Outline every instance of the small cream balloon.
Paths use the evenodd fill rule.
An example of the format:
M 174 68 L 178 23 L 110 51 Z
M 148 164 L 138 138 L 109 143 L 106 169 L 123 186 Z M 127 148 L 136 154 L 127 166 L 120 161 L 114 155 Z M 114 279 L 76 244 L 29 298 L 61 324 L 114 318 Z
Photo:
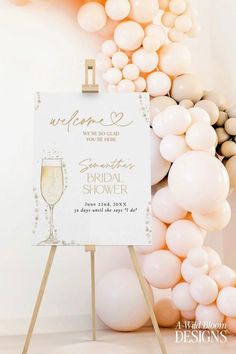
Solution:
M 204 109 L 205 110 L 206 110 L 210 117 L 211 121 L 211 125 L 214 125 L 217 121 L 219 117 L 219 110 L 217 106 L 213 101 L 207 100 L 202 100 L 198 102 L 197 102 L 195 106 L 195 107 L 199 107 Z
M 132 80 L 136 80 L 139 76 L 140 72 L 138 67 L 136 66 L 138 65 L 132 64 L 127 64 L 123 69 L 122 74 L 123 72 L 123 76 L 125 79 Z
M 190 285 L 190 292 L 195 301 L 199 303 L 199 304 L 206 305 L 212 304 L 216 299 L 218 294 L 218 287 L 216 283 L 210 276 L 202 274 L 202 275 L 195 276 Z
M 110 57 L 109 57 L 102 53 L 98 53 L 96 57 L 96 69 L 101 72 L 106 72 L 110 67 L 111 69 L 112 63 Z
M 225 121 L 225 123 L 224 127 L 226 132 L 230 135 L 235 136 L 236 134 L 236 118 L 229 118 L 229 119 Z
M 148 36 L 156 36 L 159 40 L 162 46 L 166 41 L 166 34 L 164 30 L 160 25 L 154 24 L 149 24 L 149 25 L 145 27 L 145 35 Z
M 180 259 L 168 250 L 159 250 L 144 256 L 143 262 L 143 266 L 142 268 L 144 276 L 151 285 L 159 289 L 168 289 L 173 287 L 179 282 L 181 275 L 180 271 L 181 263 Z
M 164 12 L 161 18 L 161 21 L 164 26 L 169 27 L 174 27 L 175 21 L 177 17 L 178 16 L 170 12 Z
M 148 51 L 142 48 L 133 53 L 132 58 L 132 62 L 138 66 L 141 72 L 146 73 L 148 73 L 156 69 L 158 64 L 159 58 L 157 53 Z
M 193 107 L 194 105 L 192 101 L 188 99 L 183 99 L 183 100 L 179 102 L 179 105 L 183 106 L 185 108 L 189 109 Z M 191 114 L 192 119 L 193 122 L 193 118 Z M 190 112 L 189 110 L 190 114 L 192 113 Z
M 113 84 L 113 85 L 118 83 L 122 79 L 122 75 L 121 71 L 117 68 L 113 67 L 114 68 L 109 68 L 104 74 L 104 78 L 109 84 Z
M 158 96 L 150 100 L 150 117 L 151 123 L 152 123 L 155 116 L 159 113 L 166 109 L 166 108 L 170 106 L 177 105 L 176 101 L 171 98 L 167 96 Z
M 226 98 L 220 93 L 216 91 L 208 91 L 204 93 L 203 99 L 213 101 L 218 107 L 220 111 L 224 111 L 226 109 L 227 103 Z
M 102 43 L 102 47 L 101 48 L 103 53 L 109 57 L 111 57 L 116 53 L 118 49 L 116 43 L 112 40 L 107 40 Z
M 130 0 L 131 10 L 129 15 L 131 19 L 140 23 L 147 23 L 151 22 L 158 13 L 159 6 L 158 5 L 158 1 L 154 0 Z
M 234 287 L 236 286 L 236 274 L 234 270 L 225 265 L 219 265 L 213 268 L 212 268 L 209 274 L 211 278 L 215 280 L 219 288 L 220 289 L 231 286 Z
M 208 258 L 208 262 L 209 270 L 210 270 L 215 267 L 221 264 L 223 264 L 222 263 L 221 259 L 219 255 L 215 250 L 210 247 L 208 247 L 204 246 L 203 248 L 207 253 Z
M 188 220 L 179 220 L 172 223 L 168 228 L 166 236 L 166 242 L 169 249 L 175 254 L 180 257 L 187 257 L 189 250 L 194 247 L 201 247 L 203 244 L 203 240 L 200 228 L 196 224 Z
M 120 51 L 119 52 L 115 52 L 113 56 L 112 57 L 112 63 L 114 67 L 121 69 L 126 65 L 127 65 L 129 60 L 127 55 L 124 52 Z
M 192 266 L 197 267 L 201 267 L 208 263 L 208 257 L 207 253 L 203 248 L 199 247 L 195 247 L 191 249 L 190 249 L 187 256 L 188 261 L 190 262 Z
M 191 55 L 188 48 L 184 45 L 181 43 L 169 43 L 169 44 L 162 46 L 160 50 L 159 51 L 159 66 L 160 70 L 172 76 L 178 76 L 187 72 L 190 70 L 191 62 Z
M 189 32 L 192 27 L 192 21 L 190 17 L 184 14 L 182 15 L 177 17 L 175 21 L 175 27 L 178 31 L 185 32 L 183 33 Z
M 217 138 L 215 131 L 209 124 L 201 123 L 193 123 L 188 129 L 186 133 L 186 142 L 189 147 L 193 150 L 209 151 L 210 148 L 214 145 Z
M 130 11 L 130 2 L 127 0 L 119 0 L 119 4 L 118 5 L 117 0 L 107 0 L 105 4 L 105 10 L 107 14 L 108 17 L 113 20 L 118 21 L 122 20 L 128 16 Z
M 223 127 L 219 127 L 215 129 L 217 136 L 218 140 L 218 144 L 221 144 L 228 140 L 230 138 L 229 133 L 228 135 Z
M 171 81 L 168 75 L 162 72 L 152 72 L 152 73 L 148 75 L 146 80 L 147 84 L 147 91 L 151 96 L 155 97 L 159 96 L 163 96 L 167 94 L 170 90 L 171 86 Z
M 144 78 L 140 76 L 141 77 L 139 77 L 135 80 L 133 81 L 135 86 L 135 91 L 138 92 L 143 92 L 146 88 L 146 80 Z
M 107 21 L 107 17 L 105 11 L 104 6 L 98 3 L 98 2 L 93 1 L 85 4 L 80 7 L 78 12 L 77 19 L 79 24 L 82 29 L 88 32 L 96 32 L 100 30 L 105 26 Z
M 204 274 L 208 274 L 208 270 L 209 270 L 208 264 L 204 264 L 201 266 L 199 266 L 197 267 L 191 264 L 188 258 L 185 258 L 181 266 L 181 274 L 183 278 L 186 282 L 191 283 L 194 278 L 199 275 Z
M 184 13 L 186 9 L 186 4 L 185 0 L 171 0 L 169 4 L 169 8 L 171 12 L 177 15 L 180 15 Z
M 177 284 L 172 290 L 171 298 L 176 307 L 181 311 L 192 311 L 196 309 L 197 305 L 197 303 L 193 298 L 190 292 L 190 286 L 189 284 L 185 282 L 180 282 L 182 283 Z
M 160 146 L 160 152 L 164 159 L 168 161 L 173 162 L 180 156 L 184 153 L 190 150 L 186 143 L 184 135 L 170 135 L 172 134 L 165 136 L 162 140 Z
M 143 48 L 148 51 L 156 51 L 160 48 L 161 44 L 161 43 L 158 36 L 156 35 L 149 35 L 145 37 L 143 41 Z
M 229 286 L 231 287 L 226 287 L 220 290 L 217 300 L 217 306 L 220 311 L 226 316 L 231 317 L 236 317 L 236 288 Z
M 119 23 L 114 32 L 114 39 L 118 47 L 124 50 L 132 51 L 135 50 L 140 47 L 144 38 L 144 31 L 141 25 L 136 22 L 132 21 L 125 21 L 123 22 Z
M 168 187 L 164 187 L 157 191 L 154 196 L 152 200 L 152 207 L 153 215 L 157 218 L 165 223 L 169 224 L 174 222 L 185 217 L 188 213 L 176 203 L 171 193 L 170 192 Z
M 204 123 L 210 125 L 210 117 L 208 113 L 203 109 L 199 107 L 193 107 L 189 109 L 189 112 L 191 116 L 192 120 L 192 124 L 197 123 Z
M 216 123 L 216 126 L 220 127 L 224 126 L 225 123 L 228 118 L 228 116 L 226 112 L 224 112 L 220 111 L 219 113 L 219 117 Z
M 181 42 L 183 41 L 185 36 L 183 32 L 180 31 L 175 28 L 171 28 L 168 33 L 168 37 L 171 42 Z
M 126 79 L 122 79 L 118 84 L 117 87 L 117 91 L 120 92 L 135 92 L 135 87 L 134 83 L 130 80 Z

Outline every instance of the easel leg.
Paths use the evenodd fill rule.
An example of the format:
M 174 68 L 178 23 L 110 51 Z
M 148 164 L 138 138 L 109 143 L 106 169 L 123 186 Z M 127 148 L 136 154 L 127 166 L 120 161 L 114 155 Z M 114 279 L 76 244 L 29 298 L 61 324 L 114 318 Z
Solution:
M 30 324 L 25 342 L 22 354 L 27 354 L 32 336 L 36 322 L 40 308 L 45 290 L 50 272 L 55 254 L 57 246 L 51 246 L 51 249 L 49 255 L 44 273 L 39 291 L 35 305 L 33 313 Z
M 92 252 L 91 250 L 91 282 L 92 300 L 92 336 L 94 342 L 96 339 L 96 308 L 95 291 L 95 252 Z
M 95 287 L 95 256 L 96 246 L 94 245 L 86 245 L 85 247 L 85 251 L 88 252 L 90 252 L 91 270 L 91 297 L 92 315 L 92 340 L 95 341 L 96 339 L 96 306 Z
M 128 246 L 133 265 L 134 267 L 140 283 L 142 290 L 148 309 L 150 316 L 157 338 L 159 342 L 162 353 L 163 354 L 167 354 L 167 351 L 162 338 L 158 324 L 156 318 L 153 308 L 152 304 L 147 287 L 147 284 L 141 272 L 140 266 L 137 257 L 134 247 L 135 246 Z

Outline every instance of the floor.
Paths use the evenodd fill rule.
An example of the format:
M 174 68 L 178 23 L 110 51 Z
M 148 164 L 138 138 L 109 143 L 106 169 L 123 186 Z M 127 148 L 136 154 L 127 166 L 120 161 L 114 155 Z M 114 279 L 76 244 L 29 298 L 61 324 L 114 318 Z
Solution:
M 111 331 L 98 331 L 98 340 L 95 342 L 90 341 L 90 333 L 86 332 L 43 335 L 34 335 L 29 352 L 29 354 L 116 354 L 159 354 L 161 353 L 156 339 L 151 329 L 148 329 L 132 333 L 119 333 Z M 217 354 L 236 354 L 236 336 L 227 336 L 227 342 L 223 344 L 215 343 L 196 343 L 192 344 L 186 343 L 180 344 L 175 342 L 175 330 L 161 330 L 167 347 L 168 354 L 208 354 L 212 353 Z M 17 337 L 0 337 L 0 354 L 21 354 L 24 338 L 19 336 Z

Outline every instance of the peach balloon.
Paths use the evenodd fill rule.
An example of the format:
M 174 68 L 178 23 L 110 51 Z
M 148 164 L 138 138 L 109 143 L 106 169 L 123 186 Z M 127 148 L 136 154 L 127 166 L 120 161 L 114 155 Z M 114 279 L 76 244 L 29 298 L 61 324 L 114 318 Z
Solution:
M 185 32 L 183 33 L 190 31 L 190 30 L 192 26 L 192 21 L 190 17 L 184 14 L 182 15 L 177 17 L 175 21 L 175 27 L 178 31 Z
M 118 68 L 121 69 L 125 67 L 128 63 L 129 60 L 127 55 L 123 52 L 119 51 L 119 52 L 114 53 L 112 57 L 112 62 L 113 66 Z
M 210 118 L 209 114 L 203 109 L 199 107 L 193 107 L 189 109 L 189 112 L 191 116 L 192 120 L 192 124 L 197 123 L 203 123 L 210 124 L 211 121 Z
M 196 150 L 207 151 L 214 145 L 217 138 L 215 130 L 208 124 L 202 123 L 198 122 L 200 123 L 195 123 L 190 126 L 186 133 L 186 142 L 191 149 Z
M 230 317 L 226 317 L 225 319 L 225 323 L 229 332 L 233 333 L 231 334 L 236 334 L 236 317 L 234 318 Z
M 221 230 L 225 227 L 227 226 L 230 221 L 231 217 L 231 209 L 230 204 L 226 201 L 224 201 L 217 209 L 212 212 L 206 214 L 192 213 L 193 220 L 194 220 L 196 224 L 208 231 L 216 231 Z
M 168 33 L 168 37 L 171 42 L 182 42 L 184 40 L 185 36 L 183 32 L 176 30 L 178 29 L 172 28 L 171 28 Z
M 114 32 L 114 39 L 119 48 L 123 49 L 124 50 L 134 50 L 141 46 L 142 42 L 144 38 L 144 31 L 141 25 L 133 21 L 124 21 L 119 24 L 116 28 Z
M 194 321 L 195 319 L 195 311 L 181 311 L 181 316 L 183 320 Z
M 211 212 L 221 205 L 225 200 L 229 192 L 229 180 L 227 172 L 222 163 L 216 158 L 212 156 L 207 152 L 197 151 L 189 151 L 177 158 L 170 169 L 168 177 L 168 182 L 170 190 L 177 202 L 186 210 L 193 212 L 202 214 Z
M 80 7 L 78 13 L 78 17 L 77 15 L 78 22 L 81 28 L 88 32 L 96 32 L 100 30 L 105 26 L 107 21 L 107 17 L 105 11 L 104 6 L 94 1 L 85 4 Z
M 151 98 L 150 105 L 150 114 L 151 124 L 155 116 L 156 115 L 167 108 L 168 107 L 173 105 L 177 105 L 176 101 L 171 98 L 167 96 L 159 96 L 152 99 Z
M 176 326 L 177 323 L 180 319 L 180 312 L 176 306 L 174 304 L 171 299 L 165 298 L 160 300 L 155 304 L 154 310 L 156 315 L 156 317 L 157 321 L 160 327 L 167 327 L 167 328 Z
M 173 80 L 172 84 L 171 95 L 172 98 L 179 102 L 183 100 L 184 99 L 188 99 L 195 103 L 199 101 L 202 97 L 203 95 L 203 91 L 202 84 L 197 76 L 193 74 L 186 74 L 179 76 Z
M 161 18 L 161 21 L 163 25 L 169 28 L 173 27 L 175 23 L 175 21 L 177 17 L 176 15 L 168 11 L 166 12 L 164 12 Z
M 231 286 L 234 287 L 236 286 L 236 274 L 234 270 L 225 265 L 219 265 L 213 268 L 212 268 L 209 274 L 211 277 L 211 278 L 215 280 L 219 288 L 220 289 Z
M 112 64 L 111 59 L 109 57 L 102 53 L 99 53 L 96 57 L 96 67 L 98 71 L 105 72 L 110 68 L 111 68 Z
M 122 74 L 120 70 L 118 68 L 113 67 L 111 68 L 110 68 L 104 73 L 103 78 L 110 84 L 114 84 L 112 85 L 119 83 L 122 78 Z
M 195 247 L 188 251 L 188 253 L 187 258 L 191 265 L 195 267 L 201 267 L 208 263 L 208 257 L 207 253 L 203 248 L 199 247 Z
M 226 287 L 222 289 L 221 289 L 218 296 L 217 301 L 217 305 L 219 309 L 225 316 L 232 317 L 236 317 L 236 288 L 234 287 Z
M 161 181 L 166 175 L 168 173 L 170 166 L 170 162 L 167 161 L 161 156 L 160 151 L 160 139 L 154 134 L 152 129 L 150 129 L 150 139 L 151 159 L 151 184 L 154 185 Z
M 179 43 L 169 43 L 169 44 L 162 46 L 159 52 L 160 59 L 159 62 L 159 66 L 160 70 L 172 76 L 177 76 L 185 73 L 189 71 L 190 70 L 191 60 L 191 55 L 188 48 L 184 45 Z
M 148 73 L 152 71 L 157 68 L 159 58 L 156 52 L 151 52 L 142 48 L 133 53 L 132 58 L 132 62 L 138 66 L 141 72 L 146 73 Z
M 204 246 L 203 248 L 207 253 L 208 258 L 208 262 L 209 270 L 210 270 L 216 266 L 220 265 L 221 263 L 222 265 L 222 262 L 220 257 L 218 253 L 213 249 L 209 247 Z
M 158 96 L 162 96 L 167 95 L 171 87 L 171 81 L 169 77 L 169 76 L 162 72 L 153 72 L 147 76 L 147 91 L 150 95 L 154 97 Z
M 178 283 L 180 279 L 181 275 L 180 271 L 181 263 L 180 259 L 168 250 L 159 250 L 144 256 L 143 265 L 143 273 L 148 282 L 154 287 L 161 289 L 166 289 L 174 287 Z
M 169 249 L 175 254 L 180 257 L 186 257 L 190 249 L 194 247 L 201 247 L 203 243 L 203 239 L 202 237 L 201 230 L 192 222 L 188 220 L 179 220 L 172 223 L 168 228 L 166 236 L 166 242 Z
M 134 64 L 127 64 L 123 69 L 122 74 L 123 72 L 123 77 L 126 79 L 132 80 L 136 80 L 139 76 L 140 72 L 138 67 Z
M 143 326 L 148 320 L 149 316 L 144 298 L 136 275 L 134 271 L 129 269 L 116 269 L 104 274 L 97 284 L 96 293 L 97 313 L 101 320 L 109 327 L 115 330 L 122 331 L 133 331 Z M 151 288 L 149 287 L 150 296 L 153 297 Z
M 169 4 L 169 7 L 170 11 L 177 15 L 183 14 L 185 12 L 186 8 L 186 4 L 185 0 L 171 0 Z
M 190 150 L 186 143 L 184 135 L 170 135 L 172 134 L 165 136 L 162 140 L 160 146 L 160 152 L 163 157 L 168 161 L 173 162 L 181 155 L 186 152 Z
M 152 51 L 156 51 L 160 48 L 161 44 L 161 43 L 158 36 L 156 35 L 149 35 L 145 37 L 143 41 L 143 47 L 145 50 Z
M 119 0 L 119 4 L 118 5 L 117 0 L 107 0 L 105 4 L 105 10 L 109 18 L 116 21 L 119 21 L 125 18 L 129 15 L 130 9 L 130 2 L 127 0 Z
M 195 316 L 196 314 L 196 321 L 200 327 L 205 329 L 207 328 L 211 329 L 218 328 L 219 324 L 223 323 L 224 319 L 224 315 L 220 312 L 216 305 L 216 304 L 205 305 L 199 304 L 196 309 Z
M 130 0 L 131 10 L 130 15 L 131 19 L 140 23 L 147 23 L 152 21 L 154 17 L 158 14 L 158 1 L 154 0 Z
M 184 134 L 187 130 L 191 123 L 191 117 L 188 111 L 188 110 L 183 107 L 178 105 L 175 106 L 171 106 L 167 108 L 156 116 L 153 121 L 153 129 L 155 134 L 160 137 L 163 137 L 170 134 L 179 135 L 180 135 Z
M 169 1 L 171 0 L 159 0 L 159 8 L 162 10 L 167 10 L 169 6 Z
M 208 274 L 208 270 L 209 270 L 208 264 L 205 264 L 199 267 L 193 266 L 188 259 L 187 257 L 183 262 L 181 266 L 181 273 L 183 278 L 186 282 L 191 283 L 194 278 L 199 275 L 204 274 Z
M 152 217 L 152 245 L 148 246 L 136 246 L 135 248 L 137 252 L 143 254 L 147 254 L 164 248 L 166 244 L 165 239 L 166 241 L 166 236 L 167 226 L 162 222 L 158 219 L 154 217 Z
M 192 108 L 194 105 L 192 101 L 188 99 L 183 99 L 183 100 L 179 102 L 179 105 L 183 106 L 183 107 L 188 109 Z M 193 118 L 192 115 L 191 116 L 193 122 Z M 191 113 L 189 109 L 189 113 L 191 114 Z
M 190 286 L 189 284 L 185 282 L 182 282 L 178 284 L 172 289 L 172 300 L 176 307 L 181 311 L 187 311 L 187 312 L 195 310 L 196 306 L 197 308 L 197 303 L 193 298 L 190 292 Z
M 190 292 L 195 301 L 203 305 L 207 305 L 212 303 L 216 300 L 218 293 L 218 287 L 216 283 L 210 276 L 206 275 L 199 275 L 195 277 L 194 278 L 190 285 Z
M 169 224 L 175 222 L 175 221 L 185 217 L 187 214 L 186 210 L 185 210 L 177 204 L 172 195 L 168 187 L 164 187 L 157 191 L 152 200 L 152 211 L 155 217 L 164 222 Z

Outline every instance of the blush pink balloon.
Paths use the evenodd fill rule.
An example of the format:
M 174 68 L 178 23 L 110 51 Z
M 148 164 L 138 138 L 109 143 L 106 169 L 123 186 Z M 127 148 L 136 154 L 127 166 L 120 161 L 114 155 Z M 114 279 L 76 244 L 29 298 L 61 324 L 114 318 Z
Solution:
M 219 265 L 213 268 L 212 268 L 209 274 L 211 277 L 211 278 L 215 280 L 219 288 L 220 289 L 231 286 L 234 287 L 236 286 L 236 274 L 234 270 L 225 265 Z
M 206 214 L 192 213 L 193 220 L 197 223 L 196 224 L 205 229 L 208 231 L 213 231 L 222 230 L 230 222 L 231 216 L 231 209 L 230 204 L 226 201 L 224 201 L 217 209 L 211 212 Z
M 199 213 L 203 214 L 211 212 L 219 207 L 224 202 L 228 195 L 229 191 L 229 178 L 226 170 L 222 163 L 216 158 L 212 156 L 207 152 L 197 151 L 189 151 L 177 158 L 171 167 L 168 178 L 168 184 L 171 192 L 176 200 L 184 209 L 195 213 Z
M 154 185 L 161 181 L 166 175 L 168 173 L 170 166 L 170 162 L 167 161 L 161 156 L 160 151 L 160 139 L 154 134 L 152 129 L 150 129 L 150 133 L 151 163 L 151 184 Z
M 183 319 L 184 320 L 192 321 L 195 320 L 195 311 L 181 311 L 181 316 Z
M 167 327 L 167 328 L 175 326 L 180 319 L 180 312 L 171 299 L 167 298 L 165 298 L 160 300 L 155 304 L 155 308 L 154 308 L 156 316 L 157 321 L 159 325 L 159 326 L 163 327 Z
M 187 258 L 183 261 L 183 262 L 181 266 L 181 273 L 183 278 L 186 282 L 191 283 L 193 279 L 197 276 L 201 274 L 207 274 L 209 269 L 208 264 L 205 264 L 199 267 L 196 267 L 191 264 Z
M 116 269 L 104 274 L 97 284 L 96 294 L 97 298 L 96 300 L 97 304 L 97 313 L 101 320 L 109 327 L 115 330 L 122 331 L 133 331 L 143 326 L 148 320 L 149 316 L 143 295 L 135 271 L 128 269 Z M 149 287 L 150 296 L 153 298 L 151 287 Z
M 170 224 L 179 219 L 184 218 L 187 214 L 186 210 L 185 210 L 177 204 L 172 195 L 168 187 L 165 187 L 157 191 L 153 198 L 152 203 L 152 210 L 155 217 L 156 217 L 165 223 L 166 223 Z
M 236 317 L 236 288 L 234 287 L 226 287 L 222 289 L 221 289 L 218 296 L 217 301 L 217 305 L 219 309 L 225 316 L 232 317 Z
M 201 247 L 203 244 L 203 240 L 201 231 L 196 224 L 188 220 L 177 220 L 171 224 L 168 228 L 166 236 L 166 242 L 169 249 L 175 254 L 180 257 L 186 257 L 190 249 L 194 247 Z
M 180 279 L 181 275 L 180 270 L 181 266 L 181 262 L 179 258 L 169 251 L 167 250 L 160 250 L 149 254 L 144 257 L 143 264 L 143 273 L 148 282 L 154 287 L 161 289 L 166 289 L 174 287 Z
M 236 334 L 236 317 L 234 318 L 230 317 L 226 317 L 225 319 L 225 323 L 227 327 L 227 328 L 232 334 Z
M 199 275 L 195 277 L 194 278 L 190 285 L 190 290 L 191 294 L 194 299 L 194 300 L 203 305 L 208 305 L 212 303 L 216 300 L 218 293 L 218 287 L 216 283 L 212 278 L 207 275 Z
M 147 254 L 164 248 L 166 244 L 165 239 L 166 241 L 166 236 L 167 226 L 162 222 L 156 218 L 152 216 L 152 245 L 148 246 L 136 246 L 135 248 L 137 252 L 143 254 Z
M 222 264 L 221 258 L 220 257 L 218 253 L 213 249 L 209 247 L 204 246 L 203 248 L 207 253 L 208 258 L 208 262 L 209 270 L 210 270 L 215 267 Z
M 196 309 L 196 320 L 198 324 L 201 328 L 208 328 L 212 329 L 214 328 L 218 328 L 217 326 L 222 323 L 223 323 L 224 319 L 224 315 L 220 312 L 216 305 L 217 304 L 203 305 L 199 304 Z
M 193 298 L 190 292 L 190 286 L 188 283 L 182 282 L 178 284 L 172 289 L 172 300 L 176 307 L 181 311 L 193 311 L 197 307 L 197 303 Z

